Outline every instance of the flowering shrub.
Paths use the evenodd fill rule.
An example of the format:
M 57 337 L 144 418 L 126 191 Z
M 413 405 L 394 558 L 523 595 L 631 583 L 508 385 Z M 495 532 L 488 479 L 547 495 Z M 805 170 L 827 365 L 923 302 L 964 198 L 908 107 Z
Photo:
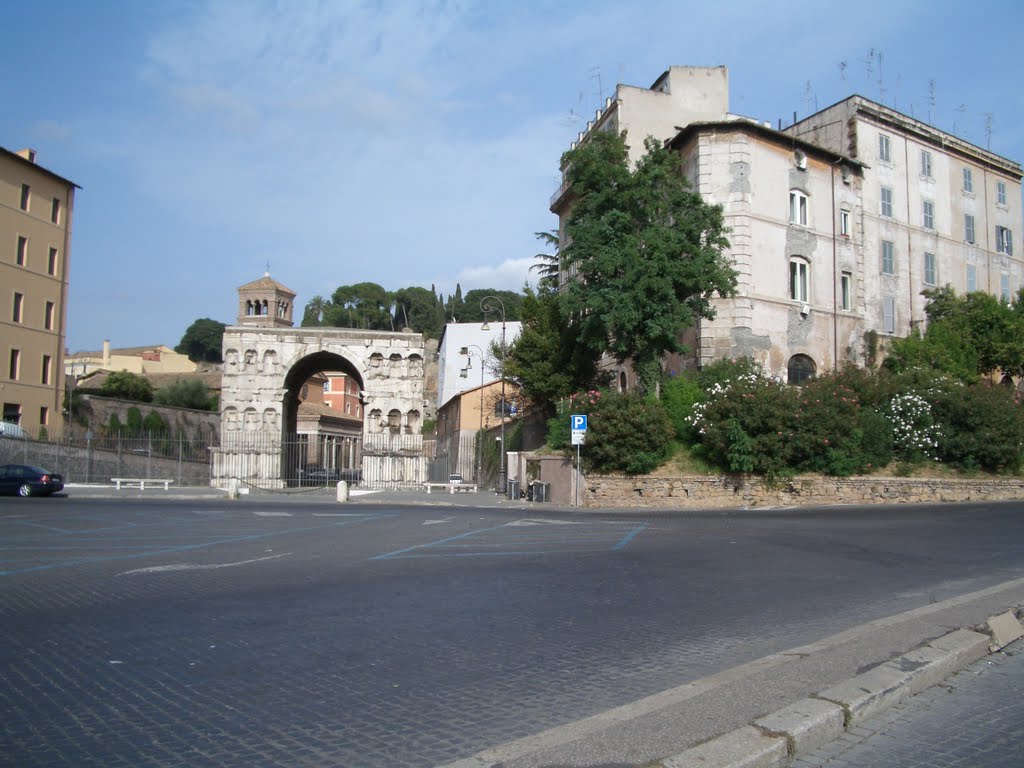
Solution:
M 713 384 L 707 393 L 707 400 L 695 406 L 691 424 L 704 447 L 708 459 L 729 472 L 754 472 L 772 477 L 784 474 L 791 465 L 792 441 L 796 411 L 796 393 L 793 389 L 757 373 L 742 373 L 730 382 Z
M 661 400 L 672 423 L 677 438 L 687 443 L 692 443 L 696 441 L 696 436 L 693 431 L 690 419 L 695 405 L 704 398 L 704 392 L 693 376 L 683 375 L 670 378 L 662 383 Z
M 892 427 L 894 448 L 897 456 L 908 461 L 937 460 L 939 455 L 939 442 L 944 433 L 935 419 L 930 403 L 914 391 L 904 393 L 896 394 L 890 401 L 886 409 L 886 414 Z

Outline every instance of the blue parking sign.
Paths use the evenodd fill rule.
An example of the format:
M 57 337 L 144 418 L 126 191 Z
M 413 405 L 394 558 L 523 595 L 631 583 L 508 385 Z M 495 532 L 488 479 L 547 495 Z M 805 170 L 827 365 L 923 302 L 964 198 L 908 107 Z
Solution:
M 580 415 L 571 415 L 571 431 L 587 431 L 587 421 L 588 417 L 585 413 Z

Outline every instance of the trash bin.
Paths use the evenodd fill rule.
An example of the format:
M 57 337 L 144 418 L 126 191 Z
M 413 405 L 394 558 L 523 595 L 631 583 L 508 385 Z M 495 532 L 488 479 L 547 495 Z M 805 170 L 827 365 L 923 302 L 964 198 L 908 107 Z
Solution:
M 509 479 L 506 484 L 507 492 L 507 497 L 512 500 L 518 500 L 520 497 L 520 482 L 517 480 Z
M 538 482 L 532 484 L 533 492 L 532 496 L 534 502 L 545 502 L 549 501 L 550 493 L 550 483 Z

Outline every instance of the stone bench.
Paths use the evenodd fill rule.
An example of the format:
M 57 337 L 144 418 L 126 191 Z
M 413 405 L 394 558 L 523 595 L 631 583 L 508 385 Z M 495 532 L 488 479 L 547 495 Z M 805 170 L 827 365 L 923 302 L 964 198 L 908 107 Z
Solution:
M 175 482 L 173 479 L 147 478 L 110 478 L 118 491 L 123 487 L 128 488 L 133 488 L 137 487 L 141 490 L 145 490 L 147 484 L 152 486 L 157 485 L 163 485 L 164 491 L 169 490 L 169 485 Z
M 453 483 L 445 482 L 423 483 L 429 495 L 433 489 L 447 489 L 449 493 L 453 494 L 457 492 L 477 492 L 478 487 L 476 483 L 469 483 L 457 482 Z

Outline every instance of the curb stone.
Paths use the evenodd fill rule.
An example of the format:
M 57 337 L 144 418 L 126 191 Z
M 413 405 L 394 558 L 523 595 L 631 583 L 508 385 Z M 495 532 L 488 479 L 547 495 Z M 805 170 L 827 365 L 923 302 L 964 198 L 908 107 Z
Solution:
M 960 669 L 1024 636 L 1024 629 L 1014 609 L 990 617 L 981 632 L 958 629 L 835 686 L 761 718 L 748 725 L 663 759 L 659 764 L 664 768 L 782 768 L 794 757 L 814 751 L 865 720 L 936 684 Z

